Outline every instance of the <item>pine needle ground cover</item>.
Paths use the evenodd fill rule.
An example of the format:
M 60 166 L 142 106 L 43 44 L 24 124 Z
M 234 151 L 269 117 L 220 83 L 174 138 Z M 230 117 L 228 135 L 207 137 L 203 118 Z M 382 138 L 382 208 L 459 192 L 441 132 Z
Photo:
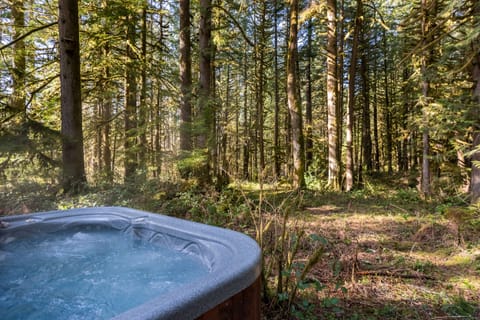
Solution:
M 332 250 L 329 254 L 330 261 L 340 261 L 341 271 L 337 276 L 332 272 L 328 259 L 317 265 L 312 272 L 312 276 L 329 285 L 325 290 L 314 293 L 318 308 L 316 310 L 318 319 L 478 319 L 480 315 L 480 247 L 472 229 L 467 232 L 472 242 L 463 248 L 456 245 L 454 228 L 450 222 L 434 216 L 400 216 L 393 213 L 372 212 L 368 213 L 351 211 L 333 213 L 319 210 L 310 209 L 305 228 L 312 230 L 323 230 L 324 236 L 333 243 Z M 335 285 L 338 280 L 343 281 L 344 292 L 336 290 Z M 324 301 L 333 299 L 336 303 L 326 308 Z

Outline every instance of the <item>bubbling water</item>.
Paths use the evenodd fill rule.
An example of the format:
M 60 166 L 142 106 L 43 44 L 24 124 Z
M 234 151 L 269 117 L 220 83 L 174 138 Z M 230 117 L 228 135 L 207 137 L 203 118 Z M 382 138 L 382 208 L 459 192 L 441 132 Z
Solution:
M 180 252 L 157 244 L 153 244 L 132 235 L 105 228 L 76 228 L 70 232 L 63 231 L 50 234 L 41 234 L 25 237 L 8 236 L 0 242 L 0 319 L 107 319 L 126 311 L 179 286 L 196 280 L 209 272 L 207 268 L 198 257 Z

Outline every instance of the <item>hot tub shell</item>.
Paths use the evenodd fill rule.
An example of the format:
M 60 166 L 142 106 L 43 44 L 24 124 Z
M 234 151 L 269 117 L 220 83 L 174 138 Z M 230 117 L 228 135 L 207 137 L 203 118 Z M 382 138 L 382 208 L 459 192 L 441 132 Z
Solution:
M 259 247 L 254 240 L 243 234 L 225 229 L 192 222 L 157 214 L 121 207 L 94 207 L 2 217 L 4 228 L 0 229 L 0 239 L 14 234 L 26 236 L 30 233 L 49 233 L 66 230 L 80 226 L 89 225 L 107 227 L 122 231 L 128 230 L 150 242 L 154 242 L 197 257 L 209 268 L 208 274 L 191 283 L 180 286 L 112 318 L 117 320 L 164 319 L 260 319 L 260 288 L 261 256 Z

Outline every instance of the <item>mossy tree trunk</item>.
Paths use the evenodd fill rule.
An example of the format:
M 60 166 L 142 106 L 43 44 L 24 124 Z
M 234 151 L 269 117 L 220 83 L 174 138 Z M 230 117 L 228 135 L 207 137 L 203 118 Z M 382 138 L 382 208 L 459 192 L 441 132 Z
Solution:
M 12 98 L 10 104 L 11 109 L 16 113 L 18 113 L 24 116 L 26 111 L 25 98 L 25 83 L 26 61 L 26 52 L 25 41 L 22 39 L 15 42 L 13 49 L 13 59 L 12 86 L 13 91 L 12 94 Z M 14 39 L 19 39 L 24 31 L 25 27 L 25 11 L 24 0 L 14 0 L 12 7 L 12 15 L 14 23 Z
M 359 34 L 362 26 L 363 16 L 363 9 L 362 0 L 357 0 L 357 10 L 355 20 L 354 32 L 353 36 L 349 70 L 348 89 L 348 102 L 346 124 L 346 175 L 345 190 L 350 191 L 354 185 L 354 165 L 353 142 L 354 109 L 355 101 L 355 87 L 357 58 L 359 38 Z
M 328 185 L 335 190 L 340 190 L 339 170 L 338 147 L 337 98 L 338 94 L 337 73 L 337 44 L 336 5 L 336 0 L 327 0 L 327 114 L 328 150 Z
M 196 125 L 196 147 L 199 151 L 202 159 L 199 167 L 195 169 L 194 174 L 199 181 L 200 185 L 206 185 L 212 183 L 211 170 L 209 163 L 213 149 L 211 146 L 215 141 L 214 132 L 214 116 L 212 88 L 212 71 L 213 57 L 212 34 L 212 0 L 200 0 L 200 15 L 199 38 L 199 84 Z
M 293 185 L 297 190 L 305 187 L 304 169 L 305 161 L 303 127 L 302 110 L 298 93 L 297 52 L 298 28 L 298 13 L 299 7 L 298 0 L 290 0 L 290 24 L 287 54 L 287 96 L 289 112 L 291 121 L 293 156 L 293 164 L 294 168 L 293 175 Z
M 180 33 L 179 37 L 180 43 L 180 72 L 181 90 L 180 113 L 180 150 L 188 152 L 192 150 L 191 124 L 192 118 L 191 96 L 192 82 L 191 59 L 190 19 L 190 0 L 180 0 Z
M 421 191 L 425 197 L 429 197 L 431 193 L 430 186 L 430 140 L 428 111 L 428 107 L 431 99 L 430 94 L 431 69 L 432 55 L 432 49 L 430 44 L 433 42 L 433 22 L 436 10 L 436 0 L 422 0 L 421 4 L 422 14 L 421 27 L 422 45 L 423 49 L 421 53 L 421 74 L 422 78 L 421 83 L 421 102 L 423 118 L 422 143 L 422 164 L 421 187 Z
M 83 136 L 82 125 L 82 111 L 80 69 L 79 38 L 78 7 L 77 0 L 59 0 L 59 38 L 60 60 L 61 106 L 61 124 L 62 144 L 63 176 L 62 183 L 64 192 L 73 193 L 77 193 L 81 191 L 86 184 L 86 180 L 84 164 Z
M 472 67 L 473 93 L 472 91 L 473 99 L 473 107 L 474 109 L 472 113 L 476 115 L 476 118 L 474 122 L 473 146 L 472 147 L 477 150 L 472 157 L 472 166 L 470 190 L 471 200 L 472 203 L 476 203 L 480 202 L 480 128 L 480 74 L 480 37 L 479 37 L 473 41 L 473 52 Z M 480 3 L 477 1 L 473 1 L 472 5 L 474 6 L 473 14 L 474 25 L 478 26 L 480 21 Z

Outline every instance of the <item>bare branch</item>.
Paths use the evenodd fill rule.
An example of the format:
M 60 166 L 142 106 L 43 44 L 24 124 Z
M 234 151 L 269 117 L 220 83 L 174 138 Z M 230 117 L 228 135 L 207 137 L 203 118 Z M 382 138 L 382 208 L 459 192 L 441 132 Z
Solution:
M 33 29 L 22 35 L 10 42 L 1 47 L 0 46 L 0 51 L 1 51 L 11 46 L 17 42 L 23 39 L 36 32 L 50 27 L 59 23 L 56 21 L 49 24 L 43 25 Z

